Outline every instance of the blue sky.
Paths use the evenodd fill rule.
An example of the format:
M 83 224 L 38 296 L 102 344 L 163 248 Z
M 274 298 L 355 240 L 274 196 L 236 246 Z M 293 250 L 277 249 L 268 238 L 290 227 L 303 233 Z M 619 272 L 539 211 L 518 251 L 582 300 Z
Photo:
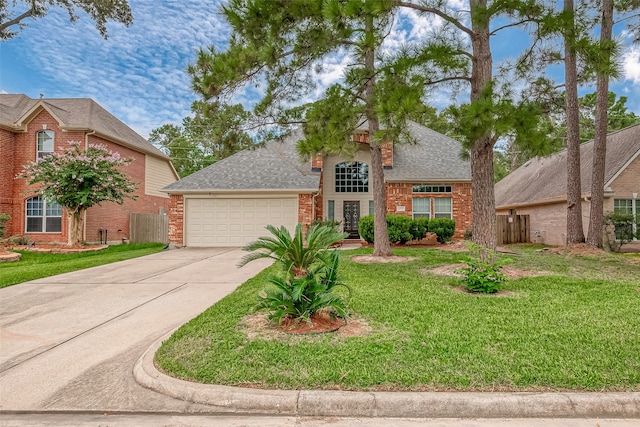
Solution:
M 16 38 L 0 43 L 0 93 L 22 93 L 37 99 L 41 93 L 50 98 L 73 97 L 92 98 L 146 138 L 150 131 L 166 123 L 180 123 L 183 117 L 189 114 L 192 101 L 196 99 L 185 67 L 194 60 L 197 49 L 214 44 L 220 47 L 224 46 L 229 35 L 229 31 L 218 11 L 219 0 L 128 0 L 134 14 L 134 24 L 129 27 L 112 23 L 108 24 L 109 39 L 104 41 L 88 16 L 81 13 L 78 22 L 70 23 L 66 11 L 53 7 L 45 18 L 30 21 Z M 611 89 L 620 95 L 628 96 L 628 108 L 640 115 L 640 46 L 626 48 L 622 60 L 622 78 L 612 84 Z M 425 19 L 412 14 L 405 16 L 403 28 L 396 28 L 387 44 L 390 49 L 408 41 L 418 39 L 439 24 L 437 19 Z M 348 57 L 335 56 L 326 62 L 323 74 L 317 76 L 321 89 L 339 77 L 348 62 Z M 513 38 L 507 42 L 496 39 L 493 46 L 495 58 L 508 56 L 514 47 Z M 447 92 L 435 92 L 431 103 L 443 107 L 450 100 Z M 249 101 L 249 98 L 238 97 L 238 101 Z

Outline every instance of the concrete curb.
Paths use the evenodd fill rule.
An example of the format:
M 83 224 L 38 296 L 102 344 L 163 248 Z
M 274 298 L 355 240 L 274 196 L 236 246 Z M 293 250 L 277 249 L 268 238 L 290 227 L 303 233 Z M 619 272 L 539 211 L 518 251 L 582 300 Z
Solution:
M 640 392 L 592 393 L 527 393 L 523 392 L 505 393 L 458 392 L 362 392 L 295 390 L 265 390 L 213 385 L 189 382 L 170 377 L 158 371 L 153 363 L 154 355 L 167 335 L 152 345 L 137 362 L 134 368 L 134 375 L 139 384 L 156 392 L 189 402 L 213 406 L 224 412 L 305 416 L 431 418 L 640 418 Z

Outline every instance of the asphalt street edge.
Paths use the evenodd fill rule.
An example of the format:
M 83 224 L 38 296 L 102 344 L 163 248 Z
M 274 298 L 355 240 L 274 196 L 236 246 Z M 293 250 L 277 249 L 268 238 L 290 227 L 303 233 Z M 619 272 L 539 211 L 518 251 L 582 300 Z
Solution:
M 303 416 L 431 418 L 640 418 L 640 392 L 613 392 L 609 393 L 595 392 L 547 392 L 543 393 L 511 392 L 359 392 L 324 390 L 266 390 L 196 383 L 177 379 L 160 372 L 154 365 L 154 356 L 163 341 L 169 338 L 169 334 L 157 341 L 140 357 L 133 369 L 134 377 L 139 384 L 158 393 L 189 402 L 212 406 L 223 412 Z

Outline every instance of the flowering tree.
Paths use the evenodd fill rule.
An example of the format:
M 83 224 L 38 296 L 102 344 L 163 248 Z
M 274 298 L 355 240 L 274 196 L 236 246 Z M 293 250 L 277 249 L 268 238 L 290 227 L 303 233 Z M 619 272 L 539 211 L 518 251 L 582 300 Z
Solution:
M 55 201 L 65 208 L 69 219 L 68 245 L 80 244 L 83 236 L 84 214 L 87 209 L 102 202 L 107 201 L 123 204 L 126 198 L 135 199 L 133 193 L 138 185 L 130 181 L 127 175 L 121 171 L 120 167 L 126 166 L 132 160 L 120 157 L 119 153 L 110 151 L 103 145 L 90 145 L 83 151 L 79 142 L 71 142 L 71 147 L 59 152 L 55 152 L 50 155 L 27 164 L 17 178 L 26 178 L 30 184 L 40 184 L 33 190 L 48 199 Z

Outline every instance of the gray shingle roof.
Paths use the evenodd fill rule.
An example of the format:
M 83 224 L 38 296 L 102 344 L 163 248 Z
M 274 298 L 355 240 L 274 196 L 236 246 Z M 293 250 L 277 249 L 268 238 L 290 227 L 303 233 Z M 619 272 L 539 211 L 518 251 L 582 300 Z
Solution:
M 553 155 L 542 158 L 535 158 L 530 160 L 496 184 L 495 190 L 496 204 L 497 208 L 540 203 L 557 200 L 566 199 L 566 183 L 567 179 L 566 162 L 567 152 L 564 150 Z M 605 172 L 605 184 L 618 174 L 630 159 L 640 151 L 640 123 L 616 132 L 611 133 L 607 137 Z M 591 193 L 593 149 L 593 140 L 581 145 L 580 151 L 581 169 L 581 189 L 583 196 Z
M 417 140 L 418 144 L 394 144 L 393 168 L 385 171 L 385 180 L 390 182 L 401 181 L 425 182 L 430 181 L 471 181 L 470 161 L 460 160 L 461 144 L 456 140 L 413 122 L 409 122 L 408 127 L 411 134 Z
M 21 94 L 0 94 L 0 126 L 16 129 L 21 125 L 20 121 L 24 120 L 27 113 L 40 102 L 54 114 L 62 123 L 62 127 L 68 129 L 74 129 L 91 130 L 105 137 L 142 152 L 168 159 L 166 155 L 94 101 L 88 98 L 50 99 L 33 99 Z
M 249 150 L 245 150 L 213 164 L 166 187 L 162 190 L 172 193 L 240 190 L 300 190 L 315 191 L 319 188 L 320 172 L 312 172 L 310 162 L 301 163 L 296 150 L 297 142 L 303 138 L 302 130 L 296 130 L 281 141 L 271 141 L 264 146 Z M 390 182 L 397 181 L 430 182 L 439 181 L 471 181 L 470 163 L 459 158 L 461 146 L 457 141 L 412 122 L 408 127 L 419 143 L 412 145 L 398 145 L 394 147 L 394 169 L 385 170 L 385 179 Z
M 281 141 L 271 141 L 262 146 L 252 149 L 244 150 L 217 162 L 166 187 L 162 190 L 171 193 L 193 192 L 224 190 L 301 190 L 314 191 L 319 188 L 320 172 L 312 172 L 310 162 L 301 163 L 296 150 L 296 144 L 302 137 L 302 132 L 298 130 L 293 132 Z

